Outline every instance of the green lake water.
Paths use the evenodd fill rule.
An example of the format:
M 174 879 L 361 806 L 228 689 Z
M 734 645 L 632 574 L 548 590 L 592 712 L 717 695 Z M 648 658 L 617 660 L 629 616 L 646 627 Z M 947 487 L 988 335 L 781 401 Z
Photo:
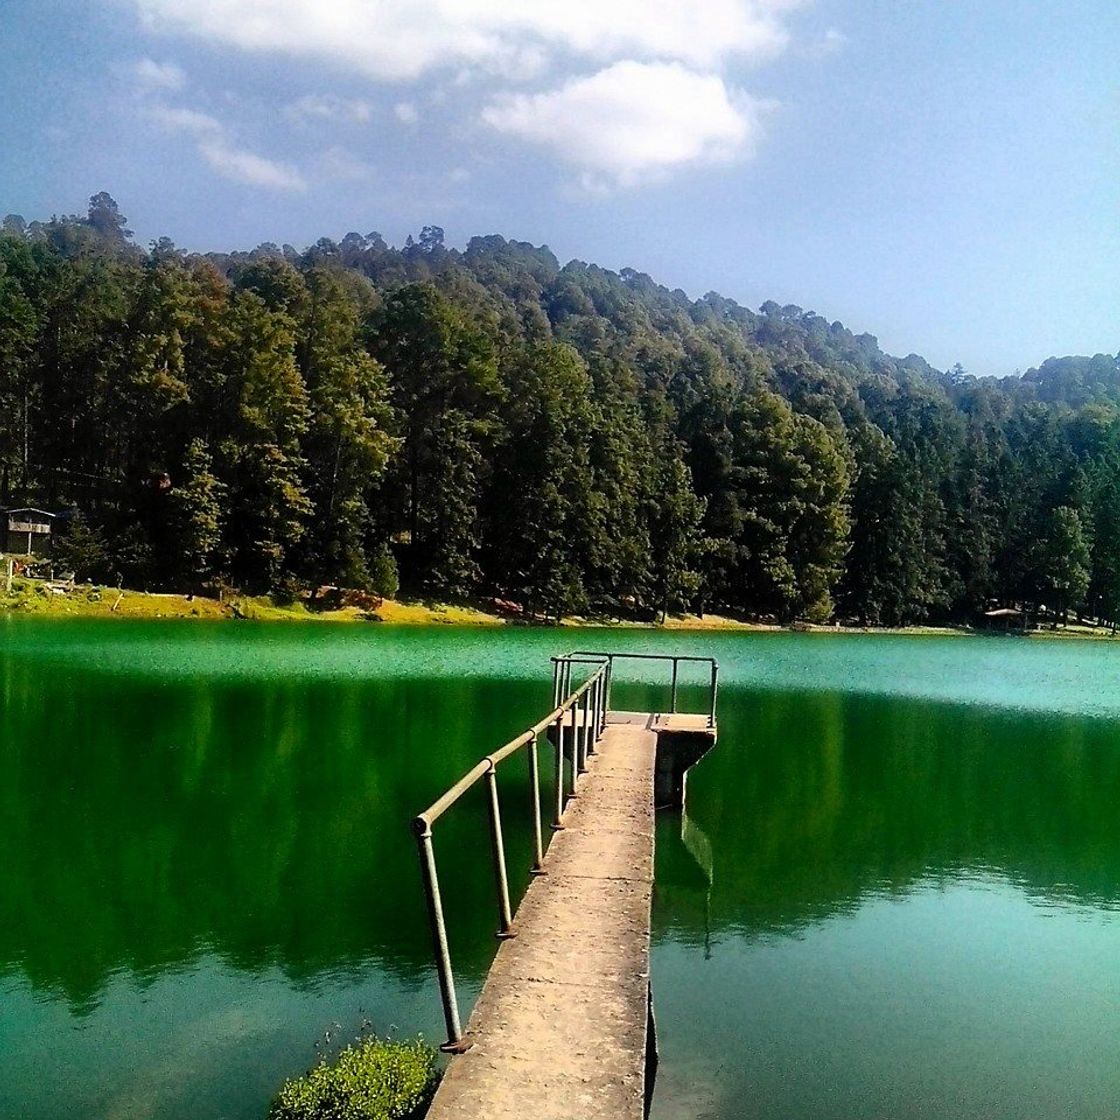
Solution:
M 661 1055 L 653 1120 L 772 1118 L 1114 1118 L 1120 1114 L 1120 642 L 427 628 L 275 624 L 0 622 L 0 1118 L 81 1117 L 85 1120 L 260 1120 L 278 1083 L 361 1029 L 441 1040 L 441 1022 L 409 819 L 478 758 L 543 714 L 551 700 L 547 657 L 575 645 L 713 655 L 721 661 L 719 747 L 690 775 L 687 814 L 659 817 L 653 975 Z M 470 1007 L 494 950 L 495 913 L 481 798 L 469 798 L 437 826 L 437 848 L 463 1004 Z M 503 768 L 502 796 L 519 891 L 527 879 L 527 777 L 516 761 Z M 616 684 L 616 707 L 663 708 L 668 694 L 652 678 Z M 682 707 L 704 705 L 700 682 L 685 682 Z

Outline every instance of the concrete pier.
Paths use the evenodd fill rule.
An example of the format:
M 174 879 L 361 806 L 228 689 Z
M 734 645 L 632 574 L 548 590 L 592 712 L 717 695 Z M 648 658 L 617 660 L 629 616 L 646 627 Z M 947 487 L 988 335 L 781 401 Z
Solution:
M 427 1117 L 432 1120 L 643 1120 L 647 1097 L 650 1010 L 649 963 L 655 807 L 659 799 L 684 796 L 684 771 L 714 743 L 716 732 L 705 717 L 612 712 L 545 858 L 542 873 L 533 880 L 515 914 L 512 938 L 502 942 L 464 1034 L 470 1049 L 453 1057 Z

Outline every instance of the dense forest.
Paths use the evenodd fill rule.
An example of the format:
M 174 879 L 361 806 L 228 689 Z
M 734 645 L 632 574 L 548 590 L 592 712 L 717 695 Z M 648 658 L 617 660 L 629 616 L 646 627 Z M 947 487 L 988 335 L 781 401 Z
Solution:
M 222 584 L 289 595 L 321 583 L 452 600 L 497 596 L 541 617 L 583 611 L 639 617 L 686 609 L 786 620 L 839 618 L 877 625 L 970 618 L 996 604 L 1120 618 L 1120 361 L 1112 355 L 1051 359 L 1018 378 L 978 378 L 883 354 L 875 339 L 796 307 L 765 303 L 756 313 L 712 292 L 696 302 L 628 268 L 617 274 L 576 260 L 562 267 L 548 249 L 489 235 L 450 250 L 434 225 L 395 250 L 377 233 L 322 240 L 304 251 L 267 244 L 249 252 L 185 254 L 164 238 L 142 251 L 110 195 L 95 195 L 86 214 L 28 223 L 11 214 L 0 231 L 0 503 L 73 511 L 55 548 L 87 578 L 193 591 Z

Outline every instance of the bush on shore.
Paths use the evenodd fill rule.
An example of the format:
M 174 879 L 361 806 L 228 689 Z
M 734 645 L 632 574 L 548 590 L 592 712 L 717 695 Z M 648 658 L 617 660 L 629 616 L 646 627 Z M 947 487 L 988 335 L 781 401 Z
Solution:
M 303 1075 L 286 1082 L 272 1104 L 267 1120 L 418 1120 L 425 1112 L 437 1085 L 439 1077 L 435 1051 L 421 1042 L 400 1042 L 369 1038 L 347 1046 L 333 1063 L 320 1063 Z

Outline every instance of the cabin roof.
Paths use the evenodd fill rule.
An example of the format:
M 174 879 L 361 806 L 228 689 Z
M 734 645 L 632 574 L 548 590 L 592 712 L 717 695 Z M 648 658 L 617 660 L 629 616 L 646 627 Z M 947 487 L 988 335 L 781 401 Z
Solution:
M 3 511 L 9 515 L 24 513 L 31 513 L 50 518 L 56 518 L 56 514 L 34 507 L 12 507 Z
M 1019 609 L 1013 608 L 1000 608 L 991 610 L 985 612 L 985 617 L 990 618 L 1019 617 L 1023 614 Z

